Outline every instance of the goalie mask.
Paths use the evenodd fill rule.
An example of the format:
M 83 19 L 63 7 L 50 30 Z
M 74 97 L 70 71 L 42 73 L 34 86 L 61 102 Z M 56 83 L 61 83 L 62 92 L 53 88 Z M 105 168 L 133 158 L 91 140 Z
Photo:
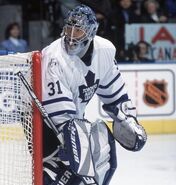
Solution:
M 77 6 L 76 8 L 69 12 L 67 17 L 65 21 L 65 25 L 63 28 L 62 34 L 61 35 L 63 40 L 62 44 L 63 42 L 64 47 L 69 55 L 77 55 L 88 47 L 90 43 L 96 34 L 98 27 L 98 25 L 95 14 L 90 8 L 84 5 L 80 5 L 82 6 Z

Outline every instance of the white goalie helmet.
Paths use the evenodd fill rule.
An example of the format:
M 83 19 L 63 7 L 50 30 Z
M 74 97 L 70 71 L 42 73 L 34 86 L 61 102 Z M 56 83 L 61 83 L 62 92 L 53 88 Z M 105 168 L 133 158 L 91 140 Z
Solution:
M 74 10 L 69 11 L 68 15 L 65 21 L 65 25 L 63 28 L 62 34 L 61 35 L 63 40 L 62 45 L 63 43 L 63 46 L 69 55 L 76 55 L 80 53 L 81 51 L 85 49 L 88 44 L 90 44 L 90 43 L 96 34 L 98 27 L 97 19 L 96 18 L 95 14 L 92 10 L 92 9 L 87 6 L 83 5 L 80 5 L 73 9 Z

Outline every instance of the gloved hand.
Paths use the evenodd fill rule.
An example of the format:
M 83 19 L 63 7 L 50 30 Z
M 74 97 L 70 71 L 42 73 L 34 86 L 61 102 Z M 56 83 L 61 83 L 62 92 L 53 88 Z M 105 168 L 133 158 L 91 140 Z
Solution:
M 120 104 L 113 106 L 115 105 L 103 105 L 103 108 L 108 115 L 113 119 L 113 135 L 116 140 L 125 148 L 128 150 L 134 151 L 138 151 L 142 149 L 145 143 L 146 143 L 147 137 L 146 133 L 143 127 L 140 125 L 139 124 L 136 118 L 136 108 L 132 106 L 132 104 L 130 100 L 126 100 L 128 101 L 121 102 Z

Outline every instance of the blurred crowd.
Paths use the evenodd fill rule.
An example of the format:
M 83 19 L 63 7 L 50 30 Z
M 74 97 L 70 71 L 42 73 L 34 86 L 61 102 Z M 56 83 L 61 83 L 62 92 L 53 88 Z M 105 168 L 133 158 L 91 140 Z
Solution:
M 32 0 L 26 0 L 25 2 L 21 0 L 0 0 L 0 6 L 6 4 L 18 4 L 22 6 L 23 10 L 23 20 L 25 23 L 31 20 L 43 19 L 48 21 L 52 24 L 51 34 L 55 40 L 59 36 L 62 30 L 63 23 L 68 11 L 69 10 L 80 4 L 85 4 L 91 7 L 96 13 L 97 18 L 99 22 L 99 26 L 98 35 L 111 40 L 117 49 L 117 59 L 122 61 L 145 62 L 152 62 L 152 60 L 148 57 L 148 53 L 150 49 L 150 44 L 144 41 L 141 41 L 136 44 L 130 44 L 126 49 L 125 42 L 125 24 L 140 23 L 176 23 L 176 0 L 42 0 L 38 1 Z M 17 22 L 9 25 L 6 31 L 5 35 L 6 40 L 1 43 L 0 47 L 2 48 L 9 49 L 7 48 L 13 49 L 17 48 L 17 51 L 23 52 L 28 50 L 27 42 L 20 38 L 20 28 Z M 27 28 L 23 28 L 24 32 Z

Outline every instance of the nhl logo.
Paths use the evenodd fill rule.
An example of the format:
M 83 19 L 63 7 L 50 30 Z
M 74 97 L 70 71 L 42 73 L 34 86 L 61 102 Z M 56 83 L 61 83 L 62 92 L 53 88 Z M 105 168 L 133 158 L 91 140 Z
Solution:
M 167 87 L 167 83 L 163 80 L 160 81 L 156 80 L 151 81 L 147 80 L 144 84 L 144 94 L 143 99 L 144 97 L 144 102 L 149 106 L 154 107 L 158 107 L 162 106 L 166 103 L 168 99 L 168 95 L 166 87 Z

